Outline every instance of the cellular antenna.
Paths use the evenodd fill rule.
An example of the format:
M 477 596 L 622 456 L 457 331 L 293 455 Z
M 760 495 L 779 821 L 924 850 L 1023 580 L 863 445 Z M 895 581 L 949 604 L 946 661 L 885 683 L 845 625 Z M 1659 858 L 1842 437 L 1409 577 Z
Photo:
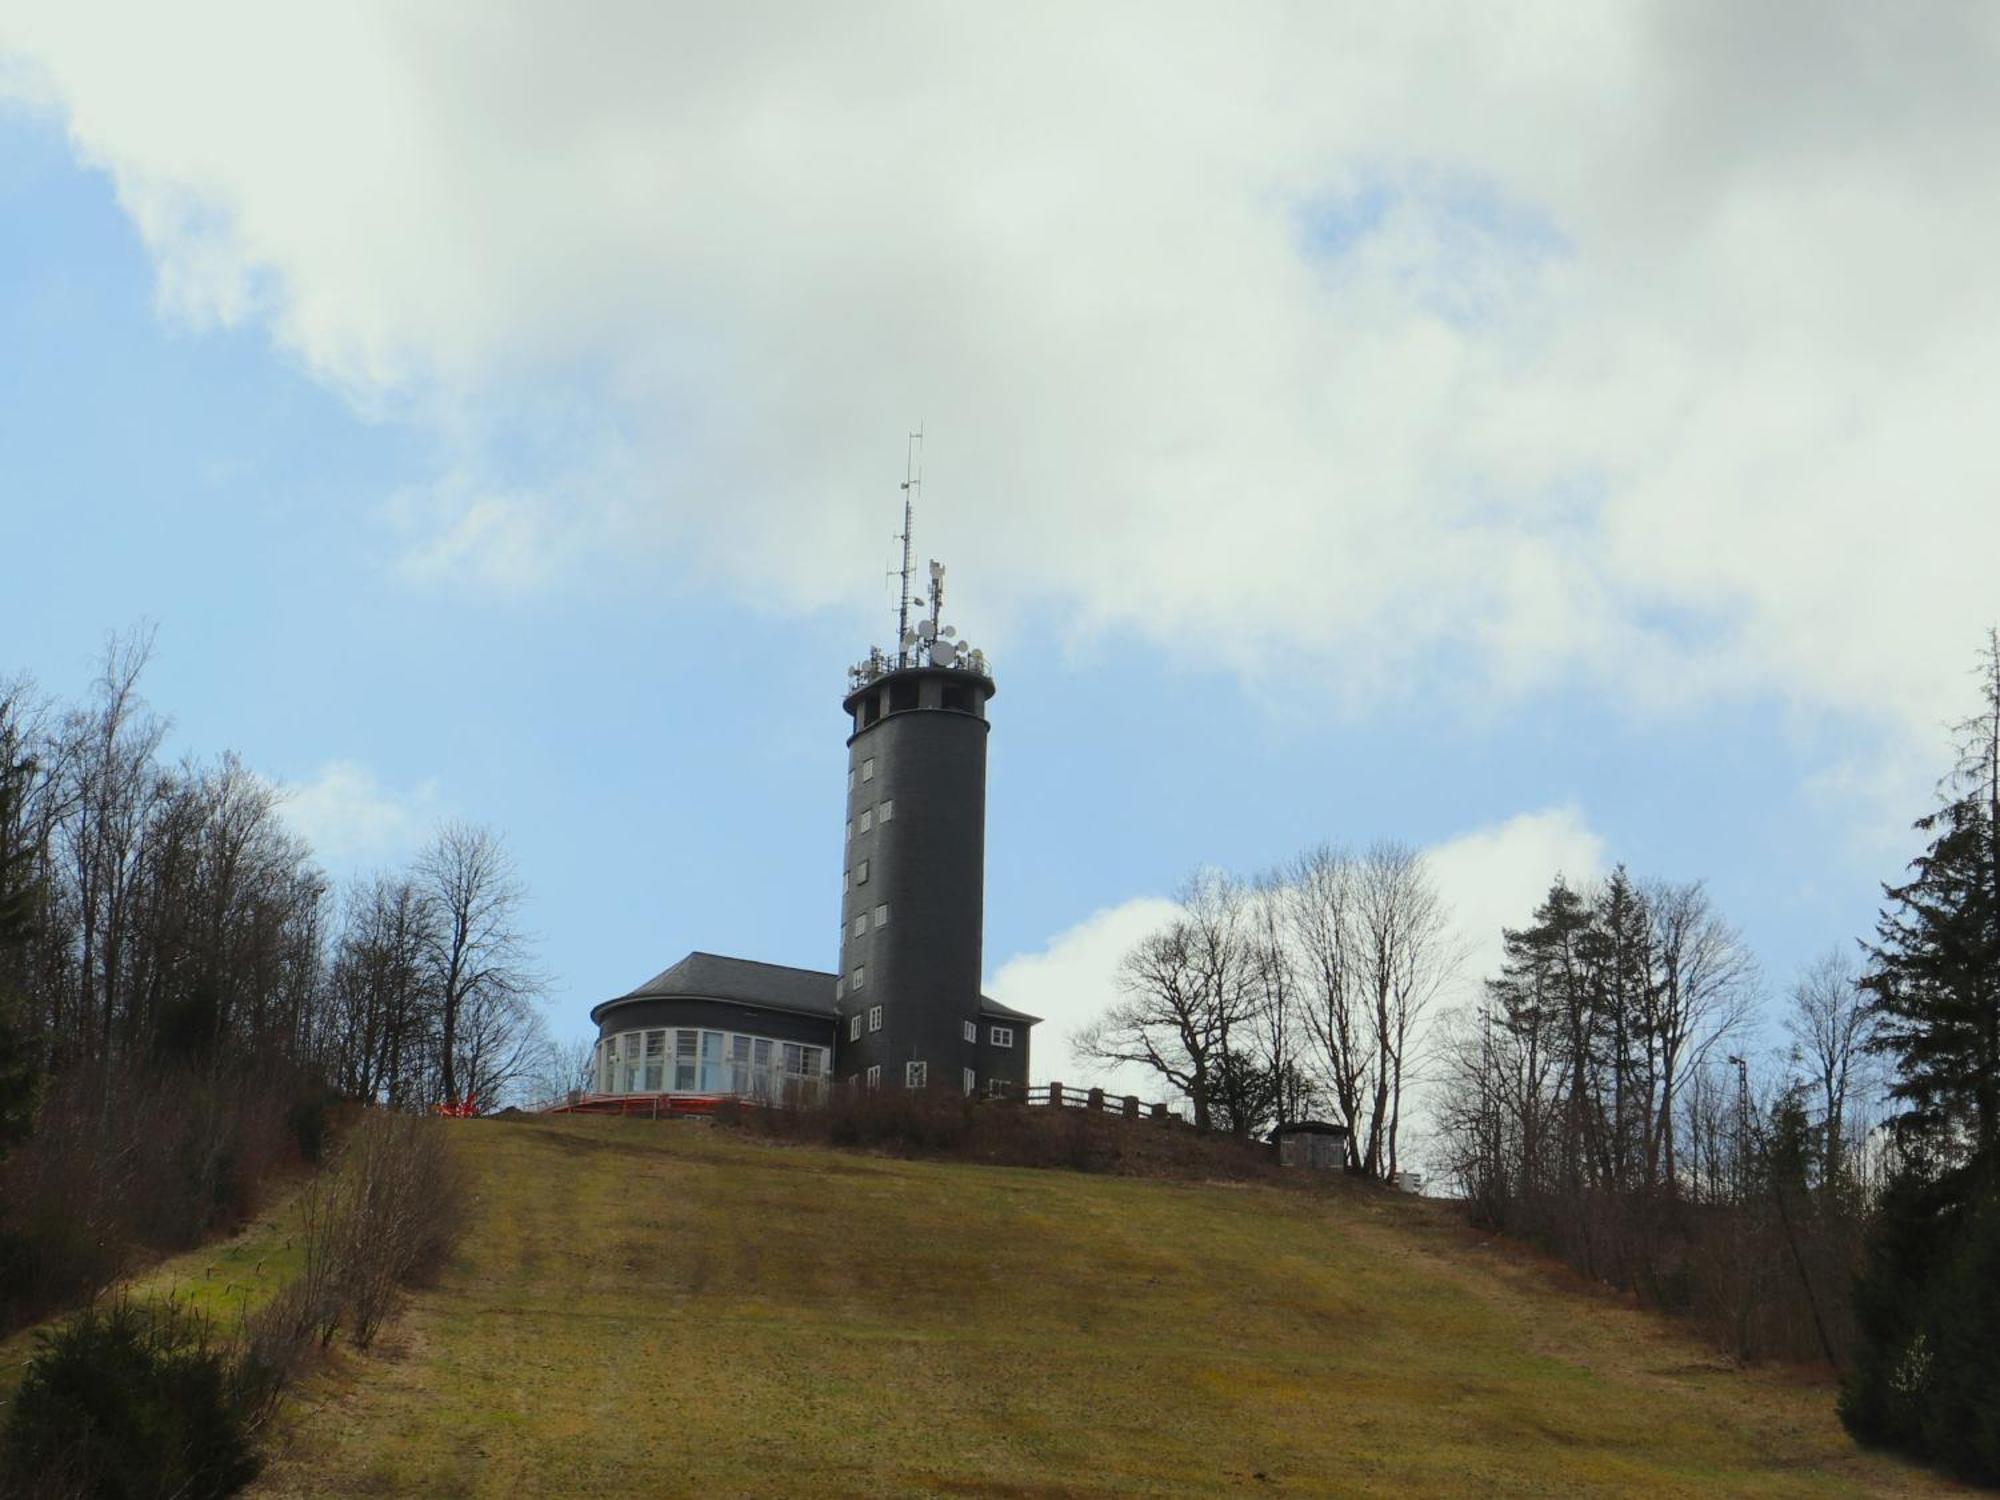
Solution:
M 905 498 L 903 527 L 900 536 L 902 551 L 897 639 L 898 647 L 898 668 L 909 665 L 909 651 L 912 557 L 913 501 L 922 491 L 923 430 L 921 421 L 919 429 L 909 434 L 906 446 L 906 477 L 901 486 Z

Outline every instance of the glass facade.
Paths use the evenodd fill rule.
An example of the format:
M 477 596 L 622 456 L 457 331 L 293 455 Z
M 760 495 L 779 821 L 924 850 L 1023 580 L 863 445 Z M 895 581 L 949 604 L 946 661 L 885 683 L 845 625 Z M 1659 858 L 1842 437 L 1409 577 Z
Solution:
M 606 1094 L 676 1093 L 729 1094 L 765 1102 L 817 1099 L 822 1096 L 830 1070 L 829 1048 L 745 1034 L 710 1030 L 665 1028 L 628 1031 L 599 1040 L 594 1072 L 595 1092 Z

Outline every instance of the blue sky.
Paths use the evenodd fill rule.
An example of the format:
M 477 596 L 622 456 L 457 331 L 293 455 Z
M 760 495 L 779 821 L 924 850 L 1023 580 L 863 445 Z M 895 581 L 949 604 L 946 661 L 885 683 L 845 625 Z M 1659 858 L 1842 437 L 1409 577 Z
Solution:
M 682 117 L 591 115 L 607 139 L 658 140 L 662 204 L 562 172 L 571 96 L 508 99 L 497 126 L 417 41 L 379 68 L 479 149 L 315 142 L 311 79 L 297 120 L 201 124 L 185 95 L 136 96 L 90 45 L 43 15 L 16 23 L 27 82 L 0 114 L 0 553 L 32 558 L 0 600 L 0 667 L 77 694 L 108 632 L 150 620 L 159 634 L 147 691 L 186 753 L 230 750 L 288 787 L 337 874 L 405 859 L 439 816 L 498 828 L 520 861 L 557 1029 L 694 947 L 821 967 L 835 954 L 845 666 L 880 637 L 907 426 L 927 423 L 929 482 L 918 549 L 951 562 L 955 618 L 995 656 L 986 966 L 1006 999 L 1071 1024 L 1105 998 L 1114 938 L 1201 861 L 1252 872 L 1320 839 L 1456 847 L 1451 893 L 1482 935 L 1524 915 L 1559 863 L 1706 880 L 1779 989 L 1809 956 L 1867 931 L 1880 881 L 1897 874 L 1992 592 L 1927 578 L 1923 550 L 1880 539 L 1879 490 L 1837 488 L 1923 450 L 1924 524 L 1989 526 L 1984 491 L 1918 409 L 1932 379 L 1976 407 L 1993 369 L 1904 281 L 1906 369 L 1876 359 L 1894 333 L 1835 318 L 1890 252 L 1771 301 L 1795 247 L 1757 236 L 1717 247 L 1754 210 L 1716 205 L 1682 243 L 1663 243 L 1610 167 L 1660 148 L 1649 131 L 1555 172 L 1533 134 L 1572 140 L 1561 119 L 1503 149 L 1444 109 L 1360 128 L 1272 105 L 1289 128 L 1151 164 L 1115 114 L 1068 120 L 1090 197 L 1024 186 L 1018 214 L 948 186 L 915 189 L 923 259 L 897 260 L 823 181 L 728 172 L 731 70 Z M 766 131 L 857 133 L 836 75 Z M 533 212 L 478 196 L 495 170 L 570 196 Z M 1660 194 L 1698 202 L 1713 160 L 1651 163 Z M 1055 170 L 1030 140 L 977 180 L 1043 184 Z M 241 67 L 190 51 L 193 94 L 236 88 Z M 1186 51 L 1161 41 L 1160 88 L 1203 66 Z M 414 223 L 385 206 L 450 200 L 452 214 Z M 1423 40 L 1377 66 L 1425 77 Z M 1313 338 L 1264 362 L 1278 330 L 1303 321 Z M 1703 65 L 1660 41 L 1663 77 Z

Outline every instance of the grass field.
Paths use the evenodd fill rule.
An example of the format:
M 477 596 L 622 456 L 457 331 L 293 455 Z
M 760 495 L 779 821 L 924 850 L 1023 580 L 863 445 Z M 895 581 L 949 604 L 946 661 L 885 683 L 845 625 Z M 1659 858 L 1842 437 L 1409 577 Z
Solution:
M 268 1495 L 1107 1495 L 1245 1492 L 1354 1495 L 1924 1495 L 1956 1492 L 1925 1473 L 1856 1450 L 1838 1430 L 1824 1384 L 1735 1370 L 1656 1320 L 1563 1286 L 1550 1270 L 1480 1245 L 1435 1206 L 1358 1191 L 1307 1192 L 893 1160 L 745 1140 L 687 1125 L 554 1119 L 455 1126 L 476 1182 L 476 1206 L 459 1259 L 365 1358 L 345 1354 L 302 1389 L 259 1492 Z
M 240 1330 L 245 1313 L 256 1309 L 299 1270 L 303 1257 L 294 1240 L 296 1193 L 302 1179 L 295 1177 L 273 1183 L 272 1203 L 238 1234 L 162 1261 L 124 1282 L 122 1293 L 141 1300 L 172 1297 L 206 1315 L 220 1338 L 232 1337 Z M 0 1404 L 10 1399 L 36 1347 L 36 1330 L 30 1327 L 0 1340 Z

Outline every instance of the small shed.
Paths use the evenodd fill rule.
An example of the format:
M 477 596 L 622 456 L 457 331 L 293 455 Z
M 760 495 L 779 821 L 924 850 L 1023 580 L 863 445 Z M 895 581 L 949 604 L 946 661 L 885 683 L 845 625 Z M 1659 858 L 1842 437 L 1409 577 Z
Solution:
M 1270 1138 L 1276 1144 L 1280 1166 L 1322 1170 L 1344 1170 L 1347 1164 L 1349 1130 L 1343 1124 L 1319 1121 L 1301 1121 L 1279 1125 Z

